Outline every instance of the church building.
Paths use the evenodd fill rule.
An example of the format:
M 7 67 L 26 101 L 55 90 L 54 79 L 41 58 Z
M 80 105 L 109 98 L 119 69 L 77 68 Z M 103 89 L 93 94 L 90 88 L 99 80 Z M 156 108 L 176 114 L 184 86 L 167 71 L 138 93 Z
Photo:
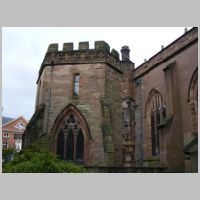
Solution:
M 148 60 L 136 68 L 134 63 L 130 59 L 130 50 L 128 46 L 123 46 L 121 50 L 121 60 L 118 52 L 114 49 L 110 50 L 110 45 L 103 41 L 96 41 L 94 49 L 89 48 L 89 42 L 79 42 L 79 50 L 74 50 L 73 43 L 64 43 L 62 51 L 58 51 L 58 44 L 50 44 L 40 68 L 37 83 L 37 90 L 35 111 L 23 135 L 23 148 L 27 148 L 30 144 L 37 143 L 44 149 L 58 155 L 60 159 L 77 163 L 89 167 L 129 169 L 139 170 L 144 169 L 162 169 L 166 172 L 198 172 L 198 28 L 195 27 L 185 33 Z

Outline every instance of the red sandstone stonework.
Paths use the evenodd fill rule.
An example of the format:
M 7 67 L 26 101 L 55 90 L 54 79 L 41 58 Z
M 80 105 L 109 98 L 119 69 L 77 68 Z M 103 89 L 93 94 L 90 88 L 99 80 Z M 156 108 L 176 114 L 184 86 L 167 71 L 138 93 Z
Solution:
M 58 44 L 50 44 L 39 72 L 36 105 L 36 110 L 30 122 L 24 135 L 24 148 L 35 142 L 39 142 L 42 147 L 51 151 L 56 154 L 59 148 L 57 140 L 58 134 L 63 128 L 69 114 L 73 114 L 79 122 L 84 137 L 83 162 L 86 166 L 93 167 L 120 167 L 124 168 L 133 167 L 142 167 L 150 171 L 151 167 L 162 167 L 171 172 L 196 172 L 198 168 L 197 163 L 197 82 L 198 78 L 197 74 L 198 62 L 198 28 L 193 28 L 136 69 L 134 65 L 129 59 L 129 50 L 127 46 L 122 47 L 122 60 L 119 60 L 119 54 L 114 50 L 110 51 L 109 45 L 102 41 L 95 42 L 95 48 L 90 50 L 88 42 L 81 42 L 79 45 L 79 50 L 73 51 L 73 43 L 65 43 L 62 51 L 58 51 Z M 159 140 L 159 150 L 155 157 L 153 151 L 152 137 L 153 132 L 151 118 L 151 111 L 150 106 L 160 103 L 153 97 L 155 91 L 158 95 L 166 109 L 166 116 L 161 118 L 158 125 L 156 123 L 157 136 Z M 77 74 L 80 76 L 79 83 L 79 92 L 78 96 L 74 96 L 74 78 Z M 70 150 L 66 145 L 68 139 L 69 128 L 66 133 L 63 153 L 64 159 Z M 73 146 L 75 154 L 73 158 L 76 162 L 77 143 L 75 138 Z M 77 133 L 73 133 L 75 137 Z

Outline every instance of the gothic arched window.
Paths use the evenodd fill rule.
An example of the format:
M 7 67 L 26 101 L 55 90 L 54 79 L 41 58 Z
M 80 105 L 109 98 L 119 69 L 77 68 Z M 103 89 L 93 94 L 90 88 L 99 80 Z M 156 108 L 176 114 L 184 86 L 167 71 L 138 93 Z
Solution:
M 76 107 L 70 104 L 62 111 L 61 112 L 56 119 L 52 129 L 52 151 L 60 157 L 61 159 L 66 160 L 70 160 L 78 164 L 82 164 L 87 165 L 87 164 L 89 160 L 89 140 L 91 137 L 88 125 L 84 117 Z
M 150 140 L 146 142 L 150 145 L 151 149 L 151 155 L 154 156 L 158 156 L 159 154 L 159 128 L 158 126 L 162 120 L 166 118 L 166 107 L 162 96 L 159 90 L 155 89 L 154 89 L 150 92 L 149 97 L 147 102 L 146 113 L 146 123 L 147 129 L 146 127 L 147 134 L 148 136 L 146 137 L 150 139 Z
M 58 135 L 57 140 L 57 154 L 61 160 L 72 160 L 74 161 L 79 160 L 84 160 L 84 137 L 79 120 L 75 116 L 73 113 L 69 113 L 67 117 L 65 119 L 61 129 Z

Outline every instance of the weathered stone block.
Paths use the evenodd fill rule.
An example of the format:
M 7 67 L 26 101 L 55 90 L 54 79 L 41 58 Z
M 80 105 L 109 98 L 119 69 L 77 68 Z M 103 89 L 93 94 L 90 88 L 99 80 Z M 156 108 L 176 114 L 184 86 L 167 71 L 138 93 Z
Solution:
M 50 44 L 48 48 L 47 52 L 57 52 L 58 50 L 58 44 L 56 43 L 54 44 Z
M 89 42 L 79 42 L 79 50 L 88 50 L 89 48 Z
M 73 51 L 73 43 L 64 43 L 63 46 L 63 51 L 68 52 L 69 51 Z
M 95 49 L 98 50 L 104 50 L 110 52 L 110 46 L 104 41 L 95 41 Z
M 119 53 L 114 49 L 112 49 L 111 54 L 118 59 L 119 59 Z

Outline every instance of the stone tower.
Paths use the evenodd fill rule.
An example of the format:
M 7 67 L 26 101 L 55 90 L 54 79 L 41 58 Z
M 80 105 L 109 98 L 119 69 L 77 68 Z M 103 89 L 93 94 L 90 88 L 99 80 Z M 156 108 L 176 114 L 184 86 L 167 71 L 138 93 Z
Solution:
M 120 166 L 124 166 L 124 161 L 126 166 L 132 166 L 134 157 L 133 155 L 134 151 L 131 131 L 133 131 L 131 109 L 133 109 L 133 95 L 131 88 L 131 73 L 134 68 L 134 64 L 129 59 L 129 51 L 128 47 L 122 47 L 122 62 L 119 58 L 119 53 L 115 50 L 110 51 L 110 47 L 105 41 L 96 41 L 94 50 L 89 48 L 89 42 L 80 42 L 78 51 L 73 49 L 73 43 L 64 43 L 62 51 L 58 51 L 58 44 L 50 44 L 40 69 L 37 84 L 36 109 L 24 135 L 24 148 L 28 147 L 31 143 L 37 142 L 42 147 L 56 154 L 63 160 L 72 160 L 79 163 L 82 163 L 87 166 L 112 166 L 116 167 Z
M 123 46 L 121 50 L 121 61 L 117 51 L 113 49 L 110 52 L 110 47 L 105 41 L 96 41 L 94 50 L 89 48 L 89 42 L 80 42 L 78 51 L 73 49 L 73 43 L 64 43 L 62 51 L 58 51 L 58 44 L 50 44 L 40 69 L 37 84 L 37 92 L 35 113 L 27 126 L 23 139 L 23 149 L 34 143 L 38 143 L 43 148 L 56 154 L 63 160 L 70 160 L 83 165 L 100 169 L 112 170 L 124 171 L 141 172 L 140 170 L 147 172 L 163 171 L 174 172 L 198 172 L 198 166 L 198 54 L 198 29 L 194 27 L 190 30 L 136 68 L 134 63 L 130 61 L 130 50 L 128 46 Z

